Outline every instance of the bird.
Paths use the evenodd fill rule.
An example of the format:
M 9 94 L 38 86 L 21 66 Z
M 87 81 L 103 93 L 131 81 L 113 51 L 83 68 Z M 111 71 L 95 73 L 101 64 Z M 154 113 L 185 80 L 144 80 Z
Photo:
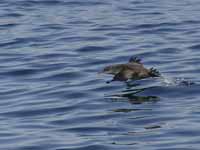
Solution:
M 109 74 L 115 75 L 114 76 L 112 80 L 107 82 L 108 83 L 110 83 L 112 81 L 126 81 L 130 79 L 135 80 L 137 80 L 152 77 L 159 77 L 161 76 L 160 72 L 153 68 L 148 69 L 144 67 L 144 66 L 141 61 L 142 60 L 137 57 L 131 57 L 128 63 L 120 64 L 116 64 L 107 66 L 103 69 L 102 73 Z

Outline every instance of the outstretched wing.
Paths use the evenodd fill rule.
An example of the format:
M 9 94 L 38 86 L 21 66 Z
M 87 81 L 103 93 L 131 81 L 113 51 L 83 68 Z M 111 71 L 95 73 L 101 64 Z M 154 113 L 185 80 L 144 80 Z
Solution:
M 119 73 L 114 76 L 112 81 L 127 81 L 128 79 L 124 74 L 120 73 Z
M 135 63 L 142 64 L 141 61 L 142 60 L 137 57 L 133 57 L 133 56 L 129 59 L 129 63 Z
M 134 73 L 132 70 L 126 69 L 121 70 L 118 74 L 117 74 L 113 77 L 113 81 L 127 81 L 127 80 L 132 78 Z

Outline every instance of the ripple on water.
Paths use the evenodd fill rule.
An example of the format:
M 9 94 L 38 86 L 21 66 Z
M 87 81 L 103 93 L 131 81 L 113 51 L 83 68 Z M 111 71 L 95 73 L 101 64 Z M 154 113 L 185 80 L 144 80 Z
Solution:
M 118 149 L 139 149 L 143 150 L 168 149 L 188 149 L 192 150 L 199 149 L 199 106 L 199 24 L 199 6 L 196 0 L 186 1 L 129 1 L 106 1 L 88 0 L 84 1 L 78 0 L 73 1 L 59 0 L 0 0 L 0 7 L 0 34 L 1 38 L 0 43 L 0 137 L 1 144 L 0 149 L 13 150 L 42 149 L 55 150 Z M 131 56 L 139 56 L 146 68 L 155 67 L 162 73 L 163 77 L 159 78 L 153 78 L 137 81 L 131 81 L 127 83 L 119 82 L 105 83 L 113 76 L 97 75 L 104 67 L 111 64 L 126 63 Z

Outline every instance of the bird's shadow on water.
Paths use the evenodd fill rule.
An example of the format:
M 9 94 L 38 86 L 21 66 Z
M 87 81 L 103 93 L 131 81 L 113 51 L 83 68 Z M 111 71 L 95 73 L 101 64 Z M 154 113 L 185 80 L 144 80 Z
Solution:
M 126 84 L 125 82 L 126 88 L 126 89 L 110 95 L 105 96 L 105 97 L 110 99 L 111 100 L 116 102 L 123 101 L 127 101 L 132 104 L 141 104 L 147 102 L 155 103 L 156 102 L 160 100 L 159 96 L 153 95 L 140 95 L 140 93 L 144 93 L 143 92 L 152 88 L 155 88 L 153 87 L 137 88 L 141 85 L 137 83 L 133 84 L 131 84 L 127 82 Z
M 185 80 L 174 80 L 169 82 L 171 83 L 164 81 L 167 79 L 145 79 L 145 80 L 126 82 L 125 83 L 125 89 L 122 90 L 106 96 L 104 97 L 108 98 L 114 102 L 124 101 L 128 101 L 131 104 L 136 104 L 151 103 L 155 103 L 159 101 L 164 98 L 175 98 L 179 97 L 184 96 L 185 92 L 188 96 L 191 91 L 195 92 L 197 87 L 199 87 L 199 85 L 193 82 L 192 82 Z

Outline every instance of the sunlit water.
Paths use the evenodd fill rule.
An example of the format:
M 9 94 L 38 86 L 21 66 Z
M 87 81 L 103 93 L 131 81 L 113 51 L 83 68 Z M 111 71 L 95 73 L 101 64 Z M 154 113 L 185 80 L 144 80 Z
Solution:
M 198 150 L 200 146 L 200 86 L 199 82 L 200 76 L 200 1 L 196 0 L 167 1 L 149 0 L 121 0 L 117 1 L 78 0 L 0 0 L 0 149 L 9 150 L 127 150 L 173 150 Z M 97 74 L 104 66 L 116 63 L 126 63 L 131 56 L 139 56 L 147 68 L 156 67 L 162 74 L 162 78 L 154 78 L 137 81 L 130 81 L 129 83 L 117 82 L 105 83 L 113 77 L 105 75 L 101 76 Z

